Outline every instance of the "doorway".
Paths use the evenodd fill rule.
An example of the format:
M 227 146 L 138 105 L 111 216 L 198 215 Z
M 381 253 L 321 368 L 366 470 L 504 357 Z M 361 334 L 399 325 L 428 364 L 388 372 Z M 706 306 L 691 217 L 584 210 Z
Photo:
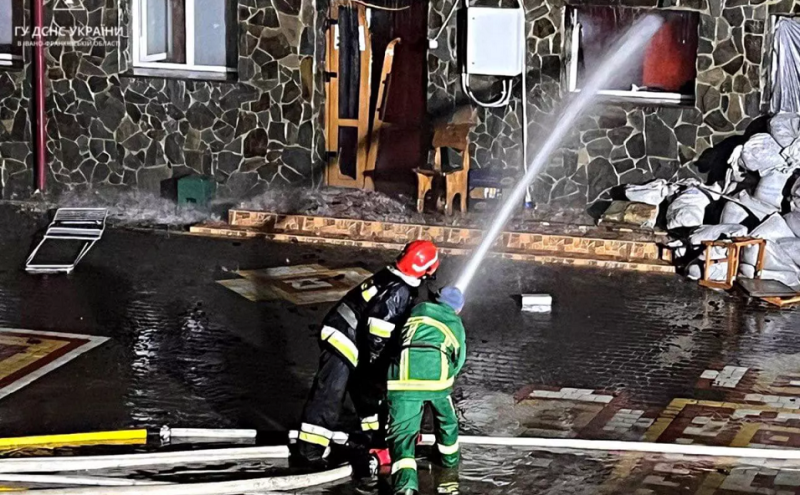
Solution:
M 427 1 L 413 0 L 389 0 L 369 2 L 370 6 L 357 2 L 340 0 L 332 2 L 329 15 L 330 27 L 327 34 L 326 83 L 327 108 L 326 119 L 326 138 L 327 154 L 326 180 L 329 185 L 379 190 L 383 192 L 412 194 L 415 189 L 415 177 L 411 169 L 421 166 L 427 157 L 426 135 L 427 51 Z

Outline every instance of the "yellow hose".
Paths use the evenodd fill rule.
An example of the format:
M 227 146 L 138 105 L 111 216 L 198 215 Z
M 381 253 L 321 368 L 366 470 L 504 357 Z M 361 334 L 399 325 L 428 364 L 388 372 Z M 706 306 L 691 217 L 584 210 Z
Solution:
M 0 438 L 0 450 L 24 447 L 50 447 L 80 445 L 115 444 L 142 444 L 147 442 L 147 429 L 138 429 L 136 430 L 126 430 L 67 434 L 45 435 L 21 437 Z

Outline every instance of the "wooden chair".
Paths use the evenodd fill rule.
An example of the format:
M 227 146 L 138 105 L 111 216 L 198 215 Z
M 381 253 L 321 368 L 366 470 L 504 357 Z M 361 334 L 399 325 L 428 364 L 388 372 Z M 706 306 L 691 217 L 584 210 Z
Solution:
M 705 247 L 705 265 L 702 279 L 699 281 L 700 285 L 711 288 L 727 290 L 731 289 L 738 272 L 740 260 L 741 249 L 748 246 L 757 245 L 759 250 L 755 270 L 755 274 L 754 278 L 760 278 L 766 252 L 766 240 L 762 239 L 745 237 L 702 242 Z M 710 280 L 710 270 L 712 265 L 725 262 L 728 263 L 725 282 Z M 726 249 L 726 258 L 718 259 L 714 260 L 712 255 L 715 247 L 722 247 Z
M 464 214 L 467 210 L 467 204 L 469 169 L 470 159 L 468 145 L 469 124 L 446 124 L 435 127 L 432 143 L 434 150 L 434 164 L 433 169 L 414 168 L 418 180 L 417 209 L 421 214 L 424 208 L 425 196 L 433 189 L 435 177 L 443 178 L 445 186 L 445 212 L 448 216 L 452 215 L 456 197 L 459 197 L 460 211 Z M 450 171 L 442 171 L 442 148 L 451 148 L 462 153 L 461 168 Z

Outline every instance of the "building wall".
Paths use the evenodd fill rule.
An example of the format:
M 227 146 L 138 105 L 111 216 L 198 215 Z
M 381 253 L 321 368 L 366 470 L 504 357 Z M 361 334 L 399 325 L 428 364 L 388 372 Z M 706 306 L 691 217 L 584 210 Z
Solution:
M 30 80 L 31 68 L 30 64 L 26 64 L 23 70 L 0 70 L 0 194 L 6 191 L 23 190 L 30 191 L 33 181 L 33 176 L 31 172 L 33 165 L 31 128 L 30 127 L 30 98 L 31 94 L 30 87 L 25 81 Z M 26 24 L 30 25 L 30 17 L 29 0 L 24 0 L 23 5 Z M 25 49 L 23 55 L 26 60 L 30 60 L 30 49 Z
M 282 184 L 311 185 L 321 181 L 319 134 L 322 93 L 313 69 L 315 54 L 320 57 L 315 0 L 238 0 L 238 81 L 226 82 L 132 76 L 128 75 L 129 45 L 127 37 L 68 41 L 97 43 L 58 43 L 47 47 L 48 193 L 56 194 L 73 187 L 106 185 L 130 187 L 157 193 L 163 180 L 195 172 L 211 175 L 219 182 L 222 193 L 237 196 Z M 2 197 L 27 197 L 31 192 L 33 159 L 29 109 L 32 51 L 26 51 L 24 71 L 0 71 L 0 164 L 2 171 Z M 46 4 L 47 25 L 54 28 L 77 26 L 110 27 L 130 25 L 130 0 L 77 0 L 78 8 L 67 10 L 53 8 L 61 1 L 49 0 Z
M 237 196 L 284 184 L 311 186 L 322 182 L 322 142 L 324 94 L 320 70 L 313 69 L 324 57 L 323 23 L 327 3 L 321 0 L 239 0 L 239 74 L 236 83 L 128 76 L 129 41 L 123 36 L 117 45 L 71 46 L 64 43 L 48 47 L 48 191 L 54 193 L 80 186 L 110 185 L 156 192 L 162 180 L 194 172 L 214 175 L 226 195 Z M 613 186 L 656 179 L 698 176 L 691 162 L 710 147 L 745 130 L 764 108 L 761 91 L 769 65 L 764 62 L 768 43 L 769 15 L 800 12 L 795 0 L 767 4 L 761 0 L 599 0 L 618 5 L 695 10 L 701 14 L 696 103 L 692 108 L 603 103 L 584 116 L 534 185 L 535 200 L 558 207 L 581 209 L 605 197 Z M 551 126 L 554 111 L 564 95 L 564 0 L 526 0 L 528 110 L 531 147 Z M 32 191 L 31 50 L 26 48 L 24 70 L 0 70 L 0 189 L 4 198 L 27 197 Z M 510 106 L 502 109 L 478 109 L 478 123 L 471 134 L 472 167 L 519 170 L 521 166 L 521 110 L 518 83 Z M 462 93 L 456 50 L 456 23 L 451 20 L 428 57 L 428 111 L 434 118 L 469 102 Z M 50 27 L 87 25 L 99 27 L 128 26 L 130 0 L 75 0 L 80 7 L 69 11 L 55 10 L 56 0 L 47 0 L 47 14 Z M 429 37 L 435 37 L 455 0 L 430 0 Z M 472 4 L 515 6 L 513 0 L 478 0 Z
M 558 207 L 581 209 L 605 197 L 614 186 L 630 183 L 641 183 L 654 178 L 673 179 L 700 175 L 691 162 L 707 149 L 733 135 L 742 133 L 761 112 L 763 79 L 768 67 L 764 62 L 769 13 L 795 13 L 799 7 L 789 0 L 769 6 L 762 0 L 575 0 L 569 5 L 606 5 L 692 10 L 700 13 L 696 92 L 696 105 L 688 107 L 666 107 L 626 104 L 602 103 L 578 121 L 577 126 L 534 184 L 535 201 Z M 552 126 L 554 109 L 565 93 L 565 66 L 563 44 L 565 3 L 561 0 L 525 0 L 528 47 L 527 70 L 530 153 L 535 153 L 535 142 Z M 492 109 L 478 108 L 479 123 L 471 136 L 472 166 L 518 170 L 521 166 L 520 90 L 508 108 Z M 456 23 L 451 21 L 439 41 L 439 48 L 429 53 L 429 109 L 432 113 L 443 112 L 467 101 L 461 91 L 455 45 Z M 430 36 L 435 37 L 454 0 L 432 0 L 430 12 Z M 499 0 L 483 0 L 477 4 L 498 6 Z

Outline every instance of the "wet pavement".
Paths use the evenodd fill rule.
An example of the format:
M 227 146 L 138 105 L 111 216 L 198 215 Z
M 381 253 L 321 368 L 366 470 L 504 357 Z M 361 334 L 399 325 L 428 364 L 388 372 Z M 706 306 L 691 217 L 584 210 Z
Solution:
M 712 292 L 679 277 L 530 264 L 505 260 L 488 260 L 476 277 L 463 315 L 468 336 L 468 360 L 455 395 L 464 431 L 473 434 L 633 440 L 742 446 L 800 447 L 800 313 L 748 302 L 742 295 Z M 0 205 L 0 327 L 109 338 L 0 400 L 0 436 L 62 433 L 136 427 L 249 427 L 276 432 L 294 428 L 317 363 L 316 327 L 330 304 L 296 305 L 282 299 L 252 302 L 215 282 L 236 277 L 233 271 L 318 263 L 329 268 L 380 268 L 392 259 L 392 253 L 362 249 L 199 238 L 163 230 L 145 231 L 111 228 L 71 276 L 29 276 L 21 270 L 35 238 L 47 224 L 47 217 Z M 460 475 L 464 493 L 704 493 L 800 493 L 799 466 L 727 465 L 712 460 L 652 459 L 644 456 L 537 452 L 467 447 Z M 522 293 L 552 293 L 554 310 L 548 314 L 521 313 L 518 297 Z M 447 257 L 436 285 L 453 279 L 463 258 Z M 432 477 L 422 472 L 423 493 L 432 493 Z M 325 493 L 353 493 L 351 485 L 326 488 Z M 0 345 L 0 376 L 6 358 Z

